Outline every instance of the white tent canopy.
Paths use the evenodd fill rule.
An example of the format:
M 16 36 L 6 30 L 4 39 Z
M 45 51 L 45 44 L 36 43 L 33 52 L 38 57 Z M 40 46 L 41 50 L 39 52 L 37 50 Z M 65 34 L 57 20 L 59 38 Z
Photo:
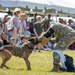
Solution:
M 53 5 L 63 6 L 64 7 L 75 8 L 75 0 L 18 0 L 20 1 L 24 1 L 36 3 L 42 4 Z
M 65 12 L 71 13 L 75 13 L 75 0 L 0 0 L 0 4 L 5 7 L 26 7 L 28 5 L 29 8 L 33 9 L 37 6 L 38 9 L 44 9 L 45 6 L 47 9 L 52 9 L 52 8 L 60 11 L 61 10 Z

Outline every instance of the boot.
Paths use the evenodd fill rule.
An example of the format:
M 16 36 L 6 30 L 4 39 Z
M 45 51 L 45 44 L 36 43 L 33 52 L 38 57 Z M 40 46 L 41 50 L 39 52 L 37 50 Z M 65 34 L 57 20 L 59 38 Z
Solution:
M 54 64 L 54 66 L 52 70 L 50 71 L 53 72 L 59 72 L 60 70 L 60 66 L 56 64 Z

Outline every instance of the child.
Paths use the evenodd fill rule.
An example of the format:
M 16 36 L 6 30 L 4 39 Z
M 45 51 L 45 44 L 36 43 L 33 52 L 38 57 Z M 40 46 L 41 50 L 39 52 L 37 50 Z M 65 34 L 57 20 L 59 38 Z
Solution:
M 18 44 L 21 45 L 26 42 L 27 44 L 29 37 L 29 36 L 22 35 L 20 39 L 21 39 L 21 42 Z
M 13 45 L 14 45 L 14 40 L 15 40 L 12 36 L 10 39 L 10 44 Z

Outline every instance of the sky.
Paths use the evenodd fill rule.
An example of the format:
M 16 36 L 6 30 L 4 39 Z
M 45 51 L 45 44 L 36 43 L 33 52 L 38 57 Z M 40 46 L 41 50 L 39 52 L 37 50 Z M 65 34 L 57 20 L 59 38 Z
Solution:
M 49 4 L 47 5 L 54 4 L 61 5 L 61 6 L 74 7 L 75 5 L 75 0 L 0 0 L 1 1 L 24 1 L 37 3 L 44 4 Z
M 73 4 L 75 4 L 75 0 L 0 0 L 1 1 L 24 1 L 33 2 L 37 3 L 35 2 L 39 3 L 43 3 L 48 4 L 48 2 L 57 2 L 60 3 L 58 1 L 62 2 L 61 1 L 65 2 L 63 1 Z
M 75 0 L 19 0 L 20 1 L 25 1 L 37 3 L 44 4 L 53 5 L 54 4 L 55 5 L 67 7 L 75 8 Z M 14 0 L 12 0 L 12 1 L 13 1 Z M 17 0 L 17 1 L 18 1 L 18 0 Z
M 65 2 L 73 4 L 75 4 L 75 0 L 19 0 L 20 1 L 26 1 L 33 2 L 37 3 L 35 2 L 39 3 L 43 3 L 48 4 L 48 2 L 54 2 L 52 3 L 57 2 L 58 3 L 62 1 Z M 18 1 L 18 0 L 17 0 L 17 1 Z

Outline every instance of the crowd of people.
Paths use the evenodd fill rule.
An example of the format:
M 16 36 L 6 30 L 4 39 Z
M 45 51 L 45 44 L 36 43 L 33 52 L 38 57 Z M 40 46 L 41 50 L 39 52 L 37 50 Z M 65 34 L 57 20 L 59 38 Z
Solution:
M 75 24 L 73 20 L 69 19 L 68 22 L 65 20 L 61 18 L 58 19 L 60 20 L 56 23 L 54 23 L 51 19 L 51 14 L 49 14 L 46 16 L 39 15 L 37 12 L 32 19 L 28 20 L 29 18 L 29 17 L 26 13 L 22 12 L 20 8 L 15 8 L 13 12 L 13 16 L 7 15 L 6 14 L 3 20 L 0 20 L 0 47 L 2 47 L 4 45 L 10 45 L 8 44 L 15 45 L 22 45 L 24 43 L 30 42 L 29 41 L 30 38 L 35 36 L 39 40 L 40 38 L 39 37 L 43 34 L 41 33 L 46 33 L 41 37 L 44 38 L 45 38 L 45 39 L 42 39 L 41 42 L 41 43 L 36 44 L 34 47 L 34 51 L 35 53 L 37 49 L 39 53 L 41 49 L 42 50 L 52 50 L 53 52 L 53 60 L 54 58 L 53 63 L 54 67 L 53 68 L 51 71 L 59 71 L 60 69 L 60 64 L 61 62 L 61 67 L 65 68 L 65 64 L 64 66 L 65 60 L 65 56 L 63 52 L 63 50 L 67 50 L 65 49 L 69 50 L 67 49 L 74 50 L 75 48 Z M 51 38 L 55 38 L 56 40 L 56 41 L 55 43 L 52 39 L 51 41 Z M 43 42 L 46 44 L 42 45 L 42 42 L 45 41 L 46 38 L 46 40 L 47 43 Z M 75 73 L 75 69 L 74 67 L 74 71 Z M 48 38 L 48 42 L 47 41 Z
M 51 22 L 52 22 L 51 18 L 51 14 L 49 14 L 45 17 L 41 16 L 43 15 L 38 15 L 37 13 L 35 14 L 33 19 L 31 19 L 31 21 L 28 20 L 29 16 L 23 12 L 22 12 L 20 8 L 15 8 L 13 12 L 13 16 L 7 15 L 6 14 L 3 20 L 0 20 L 0 47 L 4 45 L 12 44 L 13 45 L 14 44 L 21 45 L 24 43 L 22 42 L 27 42 L 30 37 L 36 36 L 36 37 L 40 36 L 42 32 L 46 31 L 49 27 Z M 53 42 L 49 41 L 46 45 L 42 46 L 39 44 L 35 45 L 34 50 L 34 51 L 38 50 L 39 53 L 41 49 L 44 50 L 49 50 L 53 49 L 54 46 L 55 48 L 55 44 Z M 62 23 L 66 25 L 71 26 L 74 30 L 75 28 L 74 23 L 71 19 L 67 22 L 61 18 L 59 18 L 59 23 Z M 68 49 L 75 49 L 75 42 L 67 48 Z M 54 35 L 51 36 L 54 37 Z M 43 21 L 44 20 L 46 21 Z

